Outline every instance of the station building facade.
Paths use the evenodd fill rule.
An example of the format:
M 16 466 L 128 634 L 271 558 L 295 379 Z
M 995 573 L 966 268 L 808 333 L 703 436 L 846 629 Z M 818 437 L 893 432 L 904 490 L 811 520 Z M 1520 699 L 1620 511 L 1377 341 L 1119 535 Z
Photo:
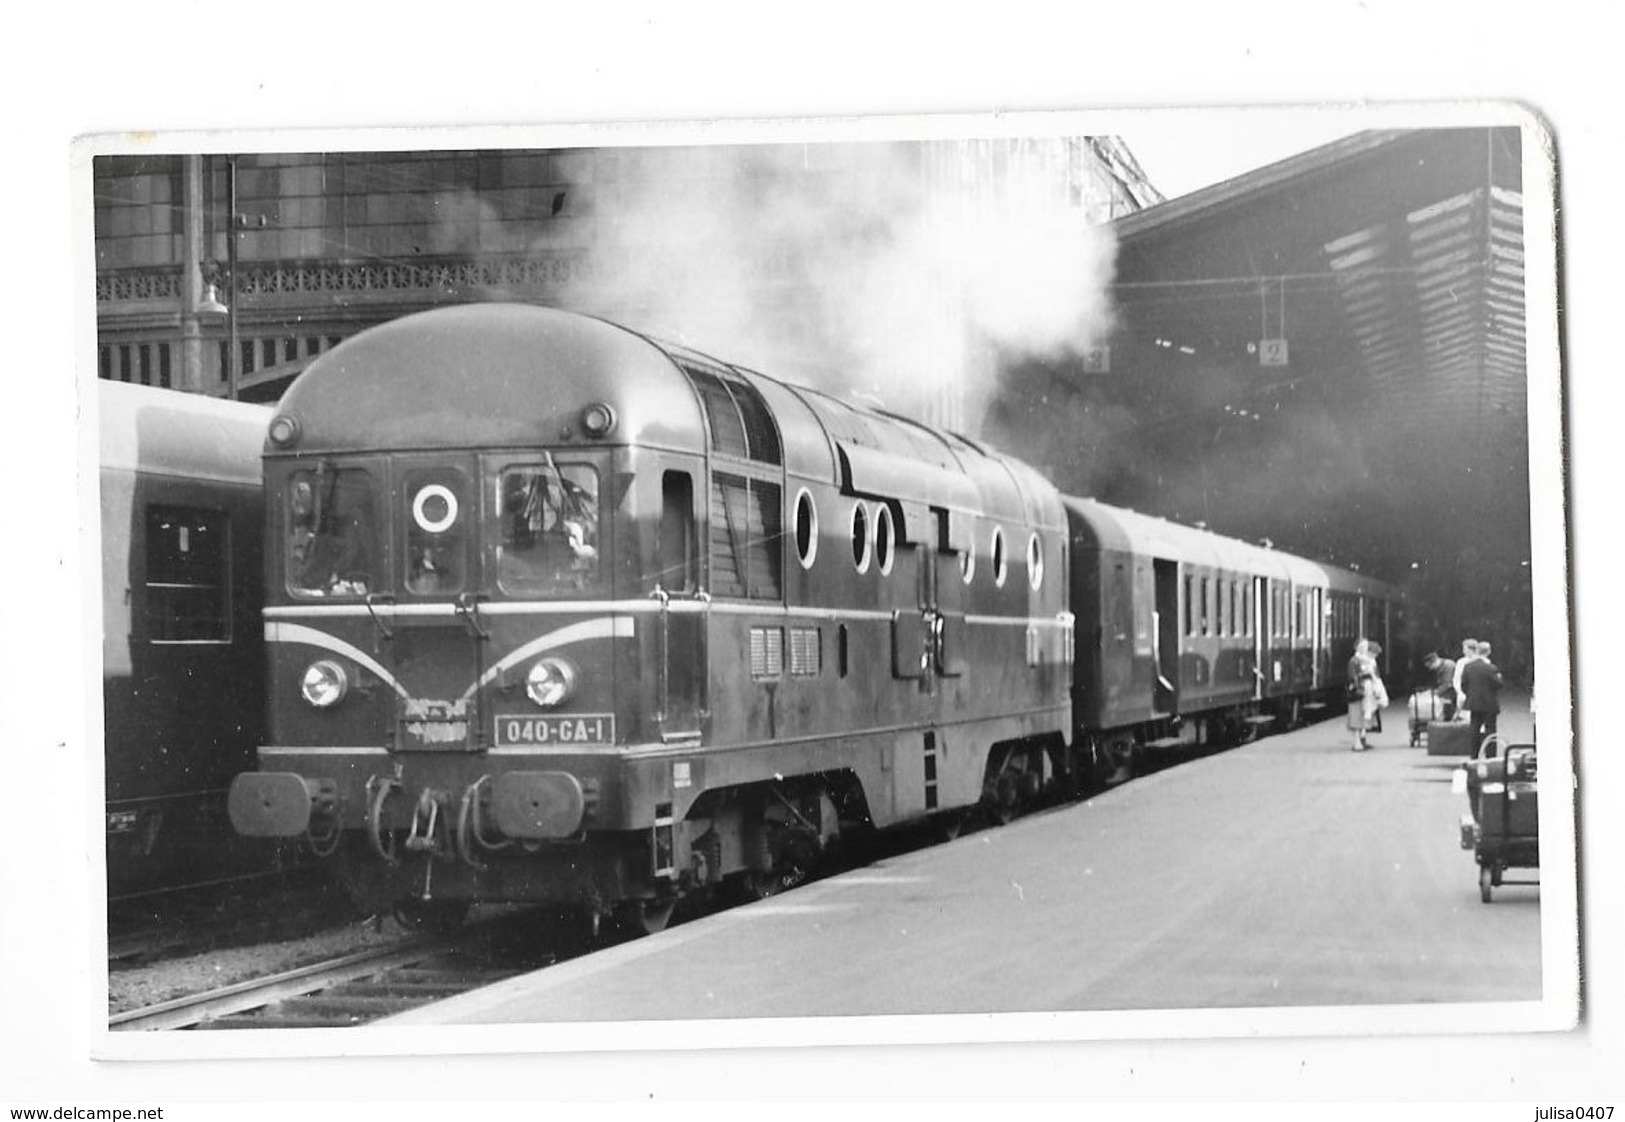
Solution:
M 274 400 L 312 358 L 365 328 L 405 314 L 453 303 L 500 299 L 573 307 L 671 337 L 684 330 L 684 309 L 725 307 L 738 293 L 707 291 L 721 271 L 729 271 L 759 330 L 784 344 L 772 372 L 795 379 L 798 364 L 834 360 L 803 328 L 808 308 L 829 296 L 831 260 L 877 236 L 874 223 L 931 193 L 994 201 L 1018 178 L 1038 182 L 1085 224 L 1101 225 L 1159 199 L 1128 151 L 1116 138 L 1057 138 L 692 147 L 293 153 L 107 155 L 93 159 L 99 377 L 256 401 Z M 955 377 L 945 376 L 929 400 L 903 403 L 924 420 L 965 428 Z

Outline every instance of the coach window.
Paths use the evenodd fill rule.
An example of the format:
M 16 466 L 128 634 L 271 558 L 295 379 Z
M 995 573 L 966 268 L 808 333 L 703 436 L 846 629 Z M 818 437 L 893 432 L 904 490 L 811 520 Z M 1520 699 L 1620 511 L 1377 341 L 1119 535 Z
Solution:
M 597 582 L 600 562 L 599 480 L 597 471 L 589 464 L 554 461 L 551 456 L 542 463 L 511 467 L 502 473 L 499 510 L 498 582 L 506 592 L 530 595 L 553 595 L 582 590 Z
M 289 586 L 294 592 L 310 596 L 359 597 L 377 590 L 382 551 L 375 505 L 375 489 L 370 471 L 357 468 L 336 468 L 324 465 L 316 470 L 298 471 L 289 476 L 286 495 L 288 513 L 287 566 Z
M 145 580 L 145 614 L 149 640 L 154 643 L 223 643 L 231 641 L 228 587 L 229 538 L 227 517 L 223 512 L 186 507 L 156 506 L 148 508 L 146 519 Z
M 1044 574 L 1044 563 L 1041 540 L 1037 533 L 1033 533 L 1029 540 L 1027 560 L 1030 586 L 1035 591 L 1041 588 Z
M 994 584 L 1000 588 L 1004 586 L 1007 574 L 1007 560 L 1005 550 L 1005 542 L 1002 527 L 995 527 L 992 533 L 991 548 Z
M 405 567 L 405 588 L 418 596 L 460 592 L 465 587 L 469 530 L 472 508 L 464 475 L 453 468 L 438 467 L 407 472 L 404 493 L 407 504 Z

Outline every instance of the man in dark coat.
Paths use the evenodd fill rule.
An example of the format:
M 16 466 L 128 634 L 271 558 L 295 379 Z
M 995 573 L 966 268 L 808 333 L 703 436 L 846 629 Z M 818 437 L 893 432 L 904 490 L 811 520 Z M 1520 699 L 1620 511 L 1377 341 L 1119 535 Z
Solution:
M 1433 674 L 1433 690 L 1443 704 L 1442 719 L 1446 721 L 1454 720 L 1458 700 L 1454 686 L 1456 664 L 1454 660 L 1429 652 L 1423 665 Z
M 1488 656 L 1488 645 L 1480 645 L 1479 656 L 1466 663 L 1461 669 L 1462 704 L 1469 714 L 1473 730 L 1473 741 L 1475 753 L 1485 737 L 1496 733 L 1499 709 L 1499 694 L 1503 677 Z

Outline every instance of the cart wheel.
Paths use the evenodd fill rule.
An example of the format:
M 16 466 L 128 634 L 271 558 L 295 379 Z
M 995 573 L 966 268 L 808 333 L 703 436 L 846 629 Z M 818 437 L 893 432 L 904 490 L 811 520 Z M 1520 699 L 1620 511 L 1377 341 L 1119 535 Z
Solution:
M 1486 904 L 1490 903 L 1492 899 L 1492 872 L 1488 866 L 1480 866 L 1479 884 L 1481 901 Z

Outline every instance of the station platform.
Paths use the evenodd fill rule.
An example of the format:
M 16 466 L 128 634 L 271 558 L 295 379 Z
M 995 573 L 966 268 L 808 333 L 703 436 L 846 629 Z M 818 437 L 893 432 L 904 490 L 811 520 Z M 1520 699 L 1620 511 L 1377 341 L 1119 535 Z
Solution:
M 1475 860 L 1458 846 L 1458 822 L 1467 802 L 1450 784 L 1458 760 L 1409 747 L 1405 708 L 1395 704 L 1369 752 L 1353 753 L 1341 716 L 1156 772 L 1093 798 L 811 884 L 786 895 L 682 924 L 664 932 L 407 1013 L 377 1024 L 497 1024 L 1056 1011 L 1144 1010 L 1536 1001 L 1543 995 L 1539 887 L 1504 886 L 1488 906 L 1479 900 Z M 1502 732 L 1521 742 L 1533 733 L 1527 701 L 1514 699 L 1501 719 Z

